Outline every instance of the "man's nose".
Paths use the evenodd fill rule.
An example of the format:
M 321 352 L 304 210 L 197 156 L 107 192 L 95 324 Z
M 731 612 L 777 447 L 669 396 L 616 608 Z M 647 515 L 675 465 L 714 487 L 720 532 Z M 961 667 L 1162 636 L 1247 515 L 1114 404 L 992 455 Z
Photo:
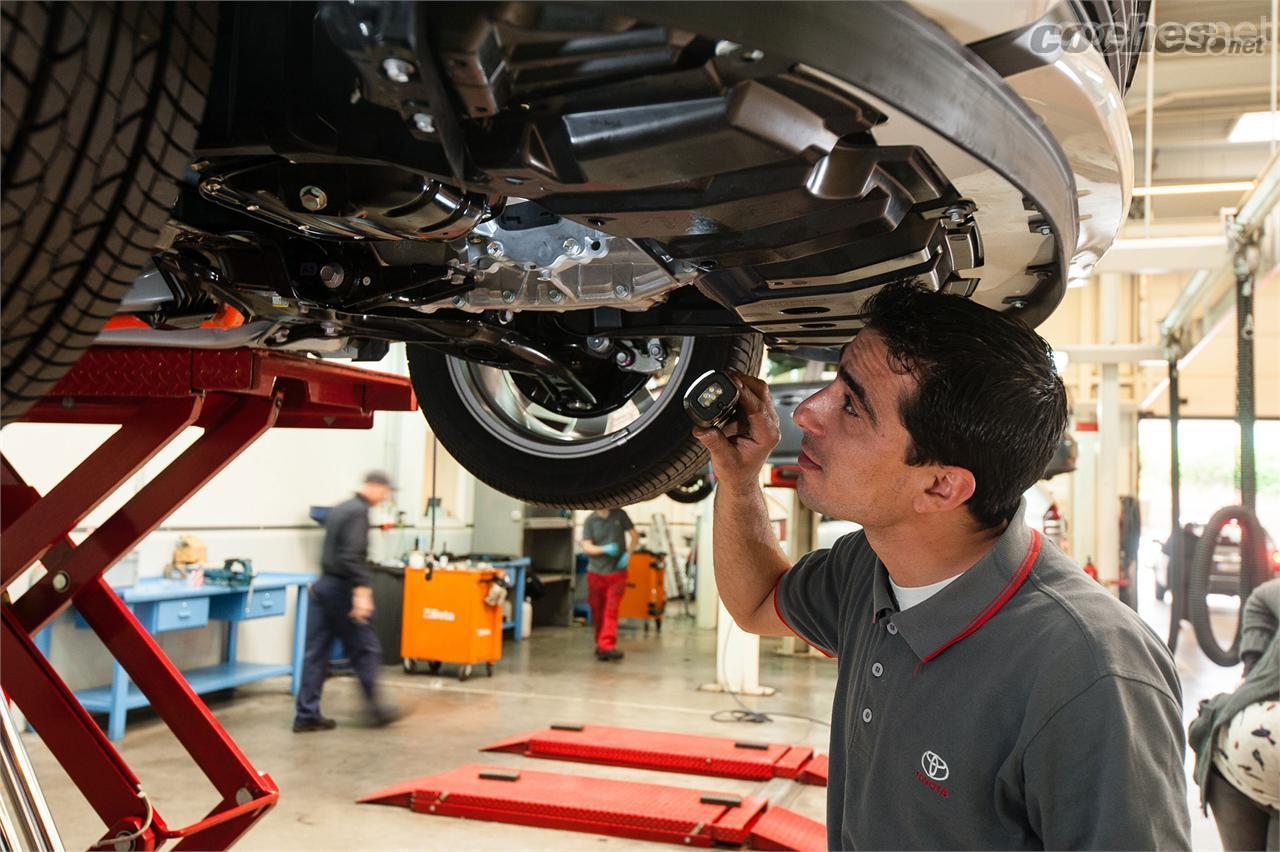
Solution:
M 807 434 L 820 434 L 822 430 L 820 425 L 821 421 L 822 399 L 825 389 L 813 394 L 797 406 L 792 415 L 793 421 Z

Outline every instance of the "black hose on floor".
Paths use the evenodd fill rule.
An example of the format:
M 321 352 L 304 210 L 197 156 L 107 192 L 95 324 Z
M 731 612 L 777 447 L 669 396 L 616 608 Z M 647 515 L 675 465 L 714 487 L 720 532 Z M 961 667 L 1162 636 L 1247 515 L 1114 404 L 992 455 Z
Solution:
M 1241 616 L 1246 600 L 1254 588 L 1265 579 L 1267 564 L 1265 533 L 1255 514 L 1244 506 L 1228 506 L 1216 512 L 1208 522 L 1196 546 L 1187 578 L 1186 597 L 1187 613 L 1194 629 L 1198 644 L 1209 659 L 1222 666 L 1233 666 L 1239 662 Z M 1212 630 L 1207 598 L 1210 580 L 1216 563 L 1215 555 L 1222 530 L 1233 520 L 1240 525 L 1239 609 L 1231 645 L 1223 648 Z

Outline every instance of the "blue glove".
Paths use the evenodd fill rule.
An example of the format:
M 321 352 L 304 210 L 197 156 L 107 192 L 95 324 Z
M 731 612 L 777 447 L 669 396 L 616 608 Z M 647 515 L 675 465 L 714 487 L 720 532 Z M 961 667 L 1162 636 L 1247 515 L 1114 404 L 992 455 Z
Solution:
M 601 549 L 604 555 L 616 557 L 622 552 L 620 546 L 616 543 L 610 543 L 603 546 Z
M 629 560 L 630 552 L 623 552 L 617 563 L 618 569 L 621 570 L 626 570 Z

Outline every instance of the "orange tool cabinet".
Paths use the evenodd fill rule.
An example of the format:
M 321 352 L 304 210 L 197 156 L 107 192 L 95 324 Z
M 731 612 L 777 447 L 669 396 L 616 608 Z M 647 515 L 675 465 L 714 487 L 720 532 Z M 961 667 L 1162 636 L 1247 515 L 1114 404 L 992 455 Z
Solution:
M 405 569 L 401 653 L 406 672 L 416 671 L 422 662 L 431 673 L 439 673 L 443 663 L 457 664 L 459 680 L 467 680 L 475 664 L 484 663 L 490 677 L 502 652 L 502 607 L 486 605 L 485 600 L 499 572 L 492 568 L 444 567 Z
M 619 618 L 645 619 L 646 630 L 650 619 L 654 620 L 656 629 L 660 630 L 665 606 L 665 555 L 639 549 L 631 554 L 628 561 L 626 588 L 620 604 Z

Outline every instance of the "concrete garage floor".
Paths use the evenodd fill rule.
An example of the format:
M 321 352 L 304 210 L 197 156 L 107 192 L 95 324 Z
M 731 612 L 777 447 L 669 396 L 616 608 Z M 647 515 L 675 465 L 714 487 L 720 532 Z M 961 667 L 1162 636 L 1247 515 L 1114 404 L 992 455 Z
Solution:
M 622 663 L 602 664 L 593 658 L 586 628 L 537 628 L 528 642 L 507 643 L 496 676 L 461 683 L 453 677 L 405 674 L 398 666 L 384 669 L 384 684 L 406 713 L 404 720 L 383 730 L 361 727 L 358 686 L 350 676 L 334 676 L 326 686 L 324 710 L 340 723 L 336 731 L 296 735 L 291 732 L 292 701 L 285 678 L 255 684 L 211 703 L 212 709 L 256 767 L 271 774 L 283 792 L 276 809 L 246 835 L 239 849 L 431 848 L 436 849 L 657 849 L 658 845 L 625 839 L 421 815 L 402 808 L 354 804 L 356 798 L 410 778 L 474 762 L 764 796 L 814 819 L 823 820 L 825 790 L 784 780 L 758 783 L 479 753 L 476 749 L 505 736 L 559 722 L 586 722 L 809 744 L 827 751 L 827 728 L 805 721 L 781 718 L 768 725 L 714 722 L 709 714 L 734 707 L 729 696 L 696 691 L 699 684 L 714 680 L 715 632 L 695 629 L 690 618 L 668 617 L 661 634 L 625 628 L 620 643 L 628 655 Z M 216 800 L 212 789 L 157 717 L 134 713 L 120 748 L 170 826 L 197 821 Z M 829 719 L 835 667 L 823 658 L 775 656 L 776 640 L 762 640 L 761 683 L 778 688 L 777 696 L 748 702 L 757 708 Z M 26 735 L 31 756 L 67 848 L 85 848 L 100 836 L 102 825 L 36 736 Z M 1188 626 L 1177 651 L 1187 720 L 1193 717 L 1198 700 L 1234 686 L 1240 670 L 1215 667 L 1198 651 Z M 1189 784 L 1194 849 L 1220 849 L 1216 830 L 1195 805 L 1197 790 Z M 1144 594 L 1143 613 L 1162 636 L 1167 624 L 1167 610 Z

